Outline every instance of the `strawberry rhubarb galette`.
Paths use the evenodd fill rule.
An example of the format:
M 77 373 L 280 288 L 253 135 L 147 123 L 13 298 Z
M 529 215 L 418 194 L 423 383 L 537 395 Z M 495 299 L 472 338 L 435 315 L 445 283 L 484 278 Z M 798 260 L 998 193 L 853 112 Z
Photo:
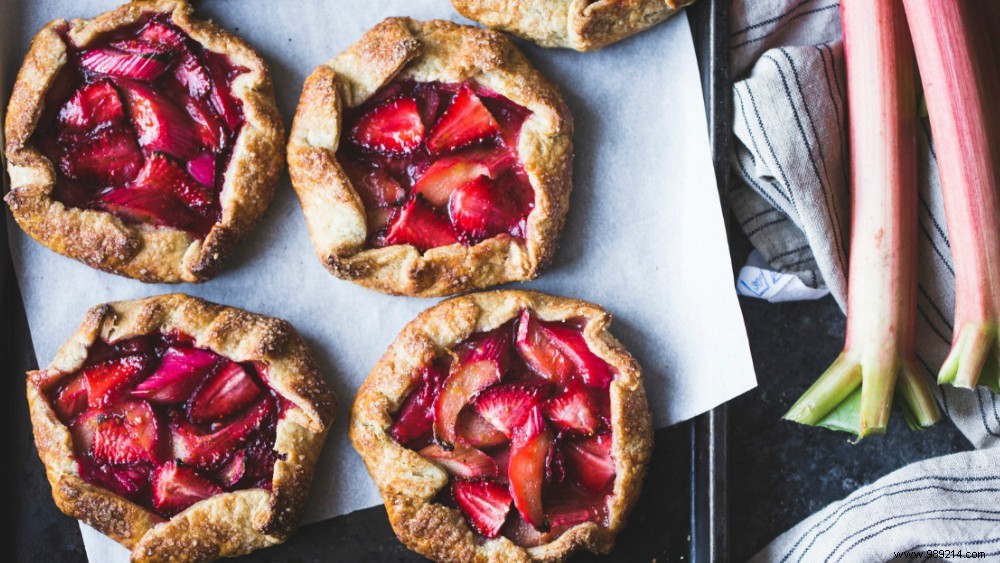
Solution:
M 452 0 L 453 5 L 462 15 L 488 26 L 503 30 L 532 41 L 544 47 L 561 47 L 584 51 L 595 50 L 626 38 L 663 21 L 694 0 Z
M 311 485 L 314 466 L 333 417 L 335 401 L 301 338 L 288 323 L 178 294 L 97 306 L 89 311 L 83 323 L 46 369 L 28 373 L 27 393 L 36 444 L 59 508 L 131 549 L 133 561 L 198 561 L 242 554 L 283 541 L 292 532 Z
M 538 73 L 505 35 L 442 21 L 423 22 L 390 17 L 365 34 L 358 43 L 315 70 L 306 81 L 288 145 L 289 167 L 318 257 L 334 275 L 392 294 L 437 296 L 533 278 L 552 257 L 565 218 L 571 187 L 572 119 L 556 87 Z
M 355 400 L 350 425 L 351 438 L 381 492 L 395 533 L 410 548 L 437 561 L 558 560 L 581 548 L 600 553 L 609 551 L 639 493 L 653 444 L 650 418 L 638 364 L 608 331 L 612 317 L 597 305 L 533 292 L 501 291 L 456 297 L 427 310 L 405 328 L 373 370 Z
M 143 0 L 130 3 L 88 20 L 53 20 L 38 33 L 20 71 L 7 112 L 6 131 L 11 191 L 5 198 L 19 224 L 32 237 L 53 250 L 103 270 L 149 282 L 198 282 L 211 278 L 240 239 L 255 225 L 271 200 L 283 163 L 283 126 L 273 99 L 269 74 L 261 58 L 240 39 L 213 24 L 193 19 L 191 6 L 183 0 Z

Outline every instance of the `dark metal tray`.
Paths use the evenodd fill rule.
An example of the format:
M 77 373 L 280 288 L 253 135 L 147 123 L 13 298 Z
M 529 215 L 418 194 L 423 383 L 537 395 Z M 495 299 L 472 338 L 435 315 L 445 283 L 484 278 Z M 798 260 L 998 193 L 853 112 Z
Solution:
M 721 407 L 683 424 L 657 431 L 654 455 L 641 499 L 630 517 L 630 525 L 619 537 L 616 549 L 603 561 L 670 561 L 723 562 L 727 560 L 725 466 L 725 407 Z M 0 449 L 8 461 L 0 465 L 2 503 L 4 507 L 3 548 L 10 555 L 4 560 L 27 561 L 86 561 L 86 555 L 76 521 L 61 514 L 53 503 L 43 467 L 35 451 L 25 397 L 25 371 L 37 367 L 18 286 L 12 267 L 6 228 L 0 224 L 0 407 L 4 423 Z M 246 561 L 417 561 L 422 559 L 404 548 L 395 538 L 382 507 L 375 507 L 301 528 L 287 543 L 241 558 Z M 693 32 L 702 75 L 716 174 L 722 192 L 728 177 L 729 92 L 727 72 L 728 0 L 703 0 L 687 9 Z M 598 559 L 588 554 L 577 556 L 574 560 Z M 18 61 L 7 61 L 9 71 L 17 67 Z M 5 211 L 4 222 L 13 221 Z

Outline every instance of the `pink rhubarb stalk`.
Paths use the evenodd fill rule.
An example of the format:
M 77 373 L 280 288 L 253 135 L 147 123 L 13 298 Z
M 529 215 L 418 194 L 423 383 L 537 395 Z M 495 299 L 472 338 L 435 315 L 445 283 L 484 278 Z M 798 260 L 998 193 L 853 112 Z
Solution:
M 842 353 L 784 417 L 797 422 L 854 432 L 859 438 L 885 432 L 897 383 L 909 420 L 919 426 L 931 425 L 940 417 L 929 383 L 920 377 L 915 364 L 917 200 L 915 63 L 901 0 L 841 0 L 850 117 L 852 221 L 846 344 Z
M 923 83 L 938 162 L 956 281 L 956 302 L 952 348 L 939 373 L 939 383 L 968 388 L 984 385 L 1000 393 L 1000 342 L 997 335 L 1000 322 L 1000 183 L 1000 81 L 990 37 L 991 31 L 985 3 L 971 0 L 905 0 L 905 7 Z

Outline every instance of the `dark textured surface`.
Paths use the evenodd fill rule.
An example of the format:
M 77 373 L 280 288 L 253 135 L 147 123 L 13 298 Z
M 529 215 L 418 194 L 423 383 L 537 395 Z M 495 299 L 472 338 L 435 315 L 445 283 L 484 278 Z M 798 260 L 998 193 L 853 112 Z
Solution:
M 729 403 L 728 470 L 730 553 L 732 561 L 744 561 L 785 530 L 827 504 L 911 462 L 972 448 L 958 430 L 946 420 L 923 432 L 910 432 L 900 412 L 895 412 L 886 436 L 869 438 L 857 444 L 850 443 L 848 435 L 819 428 L 806 427 L 781 420 L 781 416 L 841 351 L 845 318 L 831 297 L 815 302 L 776 304 L 741 298 L 759 385 L 757 389 Z

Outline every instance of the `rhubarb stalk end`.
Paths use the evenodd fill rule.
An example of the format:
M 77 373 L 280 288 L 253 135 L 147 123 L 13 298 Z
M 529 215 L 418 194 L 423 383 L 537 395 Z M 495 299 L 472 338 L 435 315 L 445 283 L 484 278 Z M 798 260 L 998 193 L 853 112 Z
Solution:
M 998 324 L 991 322 L 977 322 L 964 324 L 959 328 L 951 350 L 939 373 L 938 380 L 939 384 L 949 384 L 955 387 L 973 389 L 980 385 L 987 387 L 1000 394 L 1000 340 L 998 340 Z

